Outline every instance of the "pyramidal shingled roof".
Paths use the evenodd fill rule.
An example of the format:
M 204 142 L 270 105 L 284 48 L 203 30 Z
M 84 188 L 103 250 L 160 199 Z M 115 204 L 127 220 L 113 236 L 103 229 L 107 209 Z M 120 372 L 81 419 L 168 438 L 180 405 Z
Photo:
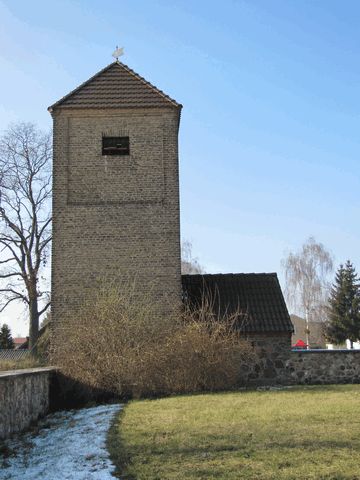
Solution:
M 65 96 L 48 108 L 50 112 L 60 106 L 71 108 L 113 108 L 156 107 L 172 107 L 181 109 L 182 105 L 178 103 L 163 92 L 154 86 L 124 64 L 118 61 L 115 61 L 97 73 L 92 77 Z

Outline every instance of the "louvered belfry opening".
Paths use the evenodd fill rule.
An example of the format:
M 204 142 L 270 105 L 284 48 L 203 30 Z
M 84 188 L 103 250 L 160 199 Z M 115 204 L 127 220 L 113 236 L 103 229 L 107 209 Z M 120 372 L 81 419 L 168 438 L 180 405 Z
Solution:
M 129 137 L 109 137 L 103 136 L 102 141 L 102 155 L 118 155 L 116 156 L 128 155 L 130 154 Z

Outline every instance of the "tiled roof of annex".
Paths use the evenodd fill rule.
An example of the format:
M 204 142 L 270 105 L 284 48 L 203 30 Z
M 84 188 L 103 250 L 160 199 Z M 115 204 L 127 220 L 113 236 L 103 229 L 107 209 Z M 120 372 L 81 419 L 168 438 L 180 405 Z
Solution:
M 204 295 L 209 297 L 215 311 L 221 314 L 227 313 L 231 314 L 241 312 L 238 327 L 241 331 L 249 333 L 293 332 L 293 327 L 276 273 L 239 273 L 237 274 L 208 274 L 182 275 L 183 298 L 193 305 L 200 305 Z

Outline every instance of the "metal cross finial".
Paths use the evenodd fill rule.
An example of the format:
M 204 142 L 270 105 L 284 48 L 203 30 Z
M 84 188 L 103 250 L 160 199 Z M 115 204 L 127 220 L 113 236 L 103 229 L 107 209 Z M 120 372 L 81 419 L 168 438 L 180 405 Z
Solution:
M 112 55 L 116 60 L 117 62 L 118 60 L 118 58 L 124 54 L 124 48 L 119 48 L 117 45 L 116 48 L 114 52 L 113 51 Z

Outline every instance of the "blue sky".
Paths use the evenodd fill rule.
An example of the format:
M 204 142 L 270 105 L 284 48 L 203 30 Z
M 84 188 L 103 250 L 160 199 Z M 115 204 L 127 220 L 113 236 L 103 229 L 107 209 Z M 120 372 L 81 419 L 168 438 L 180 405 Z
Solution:
M 180 133 L 181 221 L 182 237 L 192 241 L 194 253 L 209 272 L 244 272 L 281 271 L 280 262 L 286 252 L 298 248 L 311 234 L 333 252 L 337 264 L 349 258 L 359 267 L 360 205 L 359 185 L 360 39 L 360 1 L 305 0 L 190 1 L 97 1 L 73 0 L 31 1 L 7 0 L 0 2 L 1 29 L 0 34 L 0 131 L 11 121 L 22 120 L 32 121 L 44 128 L 51 128 L 51 119 L 46 109 L 49 105 L 112 61 L 111 54 L 116 44 L 125 48 L 124 62 L 147 79 L 184 105 Z

